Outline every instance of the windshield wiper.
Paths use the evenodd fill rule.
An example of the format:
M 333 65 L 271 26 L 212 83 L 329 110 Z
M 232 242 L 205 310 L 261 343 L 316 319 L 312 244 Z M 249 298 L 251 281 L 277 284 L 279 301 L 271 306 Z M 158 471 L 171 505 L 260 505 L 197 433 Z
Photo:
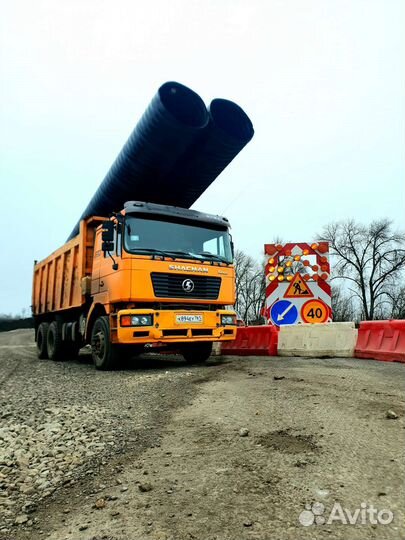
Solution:
M 181 251 L 182 250 L 177 251 L 173 251 L 169 250 L 171 251 L 165 251 L 165 253 L 176 256 L 177 257 L 191 258 L 199 260 L 200 258 L 198 255 L 191 252 Z
M 221 262 L 229 264 L 229 262 L 224 259 L 223 258 L 209 252 L 205 252 L 197 253 L 182 251 L 168 251 L 165 253 L 172 254 L 173 254 L 177 256 L 182 256 L 199 260 L 205 260 L 209 259 L 209 260 Z
M 177 258 L 181 257 L 186 258 L 191 258 L 199 260 L 201 258 L 194 254 L 184 251 L 176 251 L 160 250 L 152 248 L 144 248 L 138 247 L 140 248 L 134 248 L 130 251 L 133 253 L 136 252 L 143 253 L 141 252 L 148 253 L 155 255 L 155 254 L 164 257 Z
M 154 255 L 165 257 L 177 258 L 181 257 L 186 258 L 190 258 L 198 260 L 202 260 L 206 259 L 213 260 L 224 263 L 229 264 L 229 262 L 223 258 L 209 252 L 195 253 L 184 251 L 159 250 L 154 248 L 140 248 L 133 248 L 131 251 L 132 253 L 137 252 L 142 253 L 142 252 Z
M 133 253 L 138 252 L 142 254 L 143 253 L 149 253 L 153 255 L 158 255 L 163 257 L 167 256 L 166 252 L 164 252 L 164 251 L 152 248 L 144 248 L 138 247 L 140 248 L 134 248 L 129 252 Z

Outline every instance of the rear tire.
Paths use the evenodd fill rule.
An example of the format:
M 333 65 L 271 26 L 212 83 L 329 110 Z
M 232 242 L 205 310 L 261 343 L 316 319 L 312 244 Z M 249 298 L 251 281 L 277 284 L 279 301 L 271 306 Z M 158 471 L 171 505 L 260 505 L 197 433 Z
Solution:
M 118 347 L 110 342 L 110 329 L 109 318 L 106 316 L 100 316 L 95 322 L 92 329 L 91 338 L 91 342 L 92 356 L 95 367 L 99 370 L 111 370 L 117 367 L 119 358 L 118 357 Z
M 50 360 L 57 361 L 63 360 L 64 356 L 63 342 L 62 339 L 61 325 L 56 321 L 50 323 L 47 334 L 47 353 Z
M 37 332 L 37 337 L 36 341 L 37 345 L 37 354 L 39 359 L 48 359 L 47 343 L 47 339 L 49 324 L 45 322 L 41 322 L 39 326 Z
M 184 358 L 187 363 L 192 364 L 204 363 L 206 361 L 210 358 L 212 351 L 212 342 L 203 342 L 199 343 L 192 343 L 183 345 L 181 351 Z

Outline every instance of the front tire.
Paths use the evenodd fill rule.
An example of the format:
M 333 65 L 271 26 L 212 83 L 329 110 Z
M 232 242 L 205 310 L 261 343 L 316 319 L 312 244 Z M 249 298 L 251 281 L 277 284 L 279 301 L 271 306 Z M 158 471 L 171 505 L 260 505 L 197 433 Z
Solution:
M 47 342 L 47 338 L 48 334 L 49 324 L 45 322 L 41 322 L 39 326 L 37 332 L 37 337 L 36 341 L 37 345 L 37 354 L 39 359 L 48 359 Z
M 106 316 L 101 316 L 96 320 L 92 329 L 91 338 L 91 342 L 92 356 L 95 367 L 99 370 L 111 370 L 117 367 L 118 362 L 117 347 L 111 343 L 110 336 L 110 329 L 109 318 Z
M 186 344 L 183 346 L 181 351 L 184 358 L 187 363 L 192 364 L 204 363 L 209 359 L 212 353 L 212 342 L 203 342 L 199 343 L 194 343 Z

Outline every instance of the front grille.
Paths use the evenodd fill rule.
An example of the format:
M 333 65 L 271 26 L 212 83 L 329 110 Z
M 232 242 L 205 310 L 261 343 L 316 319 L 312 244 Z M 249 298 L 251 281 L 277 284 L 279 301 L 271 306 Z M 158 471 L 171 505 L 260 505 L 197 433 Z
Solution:
M 191 298 L 209 300 L 214 300 L 218 298 L 221 284 L 221 278 L 210 276 L 195 276 L 176 274 L 159 273 L 153 272 L 151 276 L 155 296 L 162 298 Z M 193 283 L 193 289 L 189 292 L 183 288 L 183 283 L 189 280 Z

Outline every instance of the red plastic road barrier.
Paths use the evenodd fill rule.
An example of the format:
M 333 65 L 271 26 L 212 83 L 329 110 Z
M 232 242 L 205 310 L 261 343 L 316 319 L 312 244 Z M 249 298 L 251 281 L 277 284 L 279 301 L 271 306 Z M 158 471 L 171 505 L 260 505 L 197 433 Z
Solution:
M 246 356 L 250 355 L 265 356 L 277 356 L 278 334 L 278 328 L 270 325 L 263 326 L 237 327 L 236 339 L 232 341 L 224 341 L 221 345 L 221 355 L 225 355 Z
M 355 353 L 355 358 L 366 358 L 384 361 L 405 362 L 405 320 L 388 320 L 384 321 L 369 321 L 361 322 L 359 330 Z

